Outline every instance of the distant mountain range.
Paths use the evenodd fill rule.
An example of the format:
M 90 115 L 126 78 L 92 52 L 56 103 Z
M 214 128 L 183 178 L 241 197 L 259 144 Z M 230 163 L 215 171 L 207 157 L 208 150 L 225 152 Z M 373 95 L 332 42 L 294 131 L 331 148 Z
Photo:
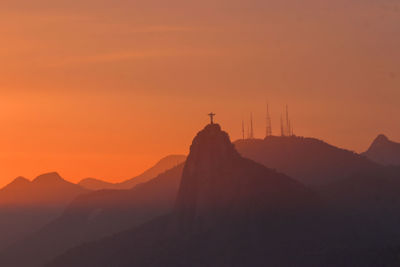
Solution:
M 183 164 L 180 164 L 150 180 L 140 184 L 129 190 L 102 190 L 79 196 L 67 208 L 61 216 L 31 236 L 17 243 L 0 253 L 0 266 L 41 266 L 47 261 L 73 247 L 88 241 L 96 240 L 105 236 L 120 232 L 141 224 L 156 217 L 169 212 L 175 201 L 182 174 Z M 23 253 L 24 257 L 18 257 Z
M 130 198 L 122 197 L 129 195 L 130 190 L 120 191 L 94 192 L 85 198 L 83 196 L 92 191 L 108 188 L 129 188 L 144 183 L 169 169 L 180 165 L 187 157 L 175 154 L 161 159 L 158 163 L 142 174 L 123 183 L 114 184 L 95 179 L 85 179 L 77 185 L 65 180 L 57 173 L 49 173 L 40 176 L 31 181 L 20 176 L 0 190 L 0 250 L 13 243 L 20 244 L 19 241 L 26 238 L 60 216 L 71 202 L 79 196 L 87 200 L 88 209 L 84 211 L 89 212 L 95 212 L 89 208 L 92 203 L 94 210 L 99 209 L 102 205 L 111 209 L 104 213 L 113 213 L 109 218 L 105 215 L 103 219 L 112 222 L 110 227 L 99 231 L 100 226 L 84 225 L 77 227 L 72 221 L 82 215 L 83 209 L 75 207 L 77 212 L 70 214 L 66 211 L 63 218 L 70 215 L 70 221 L 64 224 L 66 234 L 71 229 L 80 229 L 83 234 L 75 239 L 82 242 L 118 231 L 135 222 L 141 222 L 138 213 L 123 213 L 120 207 L 125 207 L 125 211 L 135 203 Z M 143 203 L 143 220 L 151 217 L 153 213 L 149 210 L 145 211 L 150 206 Z M 162 210 L 161 206 L 171 204 L 163 197 L 150 194 L 155 202 L 160 197 L 164 202 L 160 204 L 160 213 Z M 73 234 L 64 236 L 66 243 L 75 241 Z M 114 201 L 115 207 L 111 201 L 112 197 L 122 201 Z M 73 207 L 75 203 L 83 200 L 78 199 L 71 204 Z M 121 212 L 114 213 L 112 207 Z M 98 220 L 99 225 L 106 222 Z M 104 195 L 105 200 L 101 203 L 101 199 Z M 171 187 L 166 186 L 166 192 Z M 61 218 L 57 221 L 64 223 Z M 58 248 L 52 243 L 51 247 Z M 181 179 L 178 174 L 176 179 Z M 174 197 L 177 192 L 172 192 Z M 59 248 L 64 248 L 62 243 Z M 45 233 L 45 229 L 39 233 Z
M 186 156 L 182 155 L 170 155 L 163 158 L 152 167 L 141 174 L 140 175 L 120 183 L 111 183 L 103 181 L 98 179 L 92 178 L 87 178 L 80 181 L 79 184 L 81 186 L 91 190 L 110 189 L 131 189 L 136 185 L 141 183 L 146 182 L 153 178 L 159 174 L 165 171 L 181 164 L 186 160 Z
M 74 198 L 83 193 L 89 192 L 89 190 L 65 180 L 57 173 L 48 173 L 35 178 L 32 182 L 24 178 L 20 177 L 17 178 L 11 183 L 0 190 L 0 207 L 15 206 L 54 206 L 65 205 L 74 199 Z
M 104 181 L 96 178 L 87 178 L 83 179 L 77 184 L 87 189 L 97 191 L 95 190 L 110 189 L 117 189 L 117 188 L 116 184 L 109 182 Z
M 68 182 L 62 178 L 56 173 L 49 173 L 40 176 L 32 181 L 19 177 L 9 184 L 0 190 L 0 248 L 3 248 L 9 244 L 18 240 L 35 231 L 61 214 L 66 205 L 79 195 L 89 192 L 90 191 L 78 185 Z
M 315 187 L 331 183 L 350 175 L 355 172 L 364 171 L 375 168 L 378 165 L 365 157 L 350 151 L 333 146 L 317 139 L 292 136 L 290 137 L 271 136 L 264 139 L 257 139 L 239 140 L 234 143 L 236 148 L 242 156 L 251 159 L 268 167 L 275 169 L 288 175 L 307 185 Z
M 391 157 L 391 163 L 383 164 L 366 153 L 359 155 L 353 152 L 335 147 L 317 139 L 297 137 L 269 137 L 265 139 L 238 140 L 232 145 L 227 134 L 221 130 L 219 125 L 210 124 L 194 138 L 188 158 L 178 155 L 173 155 L 163 159 L 152 168 L 143 174 L 124 183 L 114 184 L 94 179 L 85 179 L 73 187 L 87 190 L 75 196 L 61 216 L 47 218 L 50 223 L 34 233 L 4 250 L 0 254 L 0 266 L 41 266 L 46 262 L 52 262 L 49 266 L 192 266 L 228 266 L 269 265 L 320 266 L 332 265 L 337 266 L 366 266 L 371 259 L 381 261 L 381 255 L 390 255 L 383 248 L 400 246 L 400 231 L 398 227 L 400 203 L 400 169 L 392 165 L 396 155 L 393 149 L 387 149 L 387 144 L 397 144 L 379 136 L 368 151 L 378 151 L 386 161 Z M 0 203 L 18 203 L 20 197 L 28 195 L 35 196 L 30 184 L 40 184 L 50 192 L 60 184 L 72 185 L 53 173 L 31 182 L 23 178 L 18 178 L 0 192 Z M 31 203 L 61 203 L 67 194 L 56 195 L 47 192 Z
M 170 213 L 142 225 L 100 240 L 79 246 L 56 258 L 47 266 L 250 266 L 387 266 L 397 260 L 383 256 L 394 256 L 393 252 L 385 250 L 400 243 L 398 227 L 392 227 L 398 216 L 391 220 L 374 220 L 369 212 L 365 213 L 356 205 L 341 205 L 342 201 L 352 204 L 354 199 L 365 201 L 365 209 L 370 210 L 368 205 L 373 204 L 392 189 L 385 206 L 397 207 L 389 200 L 400 193 L 398 179 L 400 175 L 396 169 L 390 170 L 349 151 L 341 150 L 314 139 L 282 138 L 270 141 L 248 140 L 254 144 L 234 144 L 238 147 L 244 145 L 241 150 L 262 161 L 264 156 L 268 161 L 279 164 L 286 156 L 290 164 L 282 166 L 296 174 L 295 167 L 299 167 L 301 179 L 305 179 L 305 173 L 314 174 L 313 179 L 306 180 L 309 184 L 320 185 L 318 194 L 291 178 L 240 156 L 226 134 L 218 125 L 210 124 L 194 138 L 184 169 L 176 203 Z M 385 209 L 383 204 L 372 207 L 387 219 L 387 211 L 394 212 L 393 208 Z M 276 152 L 283 151 L 276 161 L 268 157 L 271 151 L 264 152 L 270 146 L 274 147 Z M 312 160 L 319 171 L 313 172 L 309 168 Z M 333 174 L 321 182 L 324 177 L 330 170 Z M 380 183 L 379 177 L 386 177 Z M 303 166 L 297 160 L 307 165 Z
M 383 165 L 400 165 L 400 144 L 390 140 L 384 135 L 379 135 L 373 142 L 367 151 L 362 154 L 363 155 L 376 162 Z
M 175 207 L 168 216 L 157 219 L 138 228 L 92 243 L 78 247 L 55 260 L 50 266 L 192 266 L 196 263 L 203 266 L 232 266 L 232 253 L 247 253 L 256 247 L 246 248 L 253 235 L 248 231 L 256 233 L 260 222 L 271 222 L 271 218 L 295 218 L 299 213 L 314 209 L 318 204 L 318 198 L 314 193 L 298 182 L 241 156 L 236 151 L 227 134 L 220 129 L 219 125 L 210 124 L 194 138 L 184 169 Z

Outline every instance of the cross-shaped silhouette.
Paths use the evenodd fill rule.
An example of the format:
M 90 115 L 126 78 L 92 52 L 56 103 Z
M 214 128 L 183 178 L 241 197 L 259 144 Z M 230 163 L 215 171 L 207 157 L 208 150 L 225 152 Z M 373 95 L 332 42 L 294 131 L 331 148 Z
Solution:
M 213 119 L 216 114 L 215 114 L 211 112 L 211 113 L 207 115 L 210 116 L 211 124 L 215 124 L 214 123 Z

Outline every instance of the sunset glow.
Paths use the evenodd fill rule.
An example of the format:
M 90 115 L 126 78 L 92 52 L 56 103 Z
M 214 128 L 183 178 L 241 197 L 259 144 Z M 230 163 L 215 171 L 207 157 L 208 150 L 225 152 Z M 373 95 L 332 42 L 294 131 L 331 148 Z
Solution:
M 257 138 L 264 138 L 266 101 L 270 104 L 274 135 L 279 135 L 279 120 L 285 105 L 289 104 L 295 135 L 315 136 L 338 146 L 359 152 L 365 151 L 375 136 L 381 132 L 396 140 L 400 140 L 400 126 L 398 122 L 400 91 L 400 5 L 395 0 L 382 4 L 378 1 L 323 1 L 316 0 L 284 1 L 193 1 L 94 1 L 4 0 L 0 5 L 0 126 L 0 186 L 21 175 L 31 179 L 46 171 L 57 171 L 68 180 L 77 181 L 90 176 L 111 181 L 121 181 L 139 174 L 164 156 L 171 154 L 186 154 L 194 134 L 208 122 L 207 113 L 216 112 L 215 120 L 222 124 L 233 140 L 241 138 L 241 121 L 248 122 L 251 111 L 254 115 L 255 133 Z

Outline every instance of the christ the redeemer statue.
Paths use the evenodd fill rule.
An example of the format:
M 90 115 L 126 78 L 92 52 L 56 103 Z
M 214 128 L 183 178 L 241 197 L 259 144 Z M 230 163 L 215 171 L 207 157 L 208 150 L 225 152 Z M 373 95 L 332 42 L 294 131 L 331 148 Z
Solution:
M 214 123 L 213 119 L 216 114 L 215 114 L 211 112 L 211 113 L 207 115 L 210 116 L 211 124 L 215 124 Z

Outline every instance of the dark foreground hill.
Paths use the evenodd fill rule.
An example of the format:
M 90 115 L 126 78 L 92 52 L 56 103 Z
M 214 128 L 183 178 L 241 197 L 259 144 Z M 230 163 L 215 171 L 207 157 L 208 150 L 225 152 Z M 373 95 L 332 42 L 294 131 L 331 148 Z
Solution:
M 142 224 L 156 217 L 170 212 L 175 201 L 182 173 L 183 163 L 144 183 L 140 184 L 129 190 L 102 190 L 83 195 L 72 202 L 61 216 L 37 232 L 0 253 L 0 266 L 41 266 L 46 262 L 69 249 L 82 243 L 98 239 Z
M 31 181 L 21 177 L 16 178 L 15 180 L 0 190 L 0 249 L 12 243 L 37 230 L 61 214 L 63 210 L 73 199 L 82 194 L 89 192 L 88 190 L 65 180 L 56 173 L 49 173 L 40 176 Z
M 400 165 L 400 143 L 397 143 L 390 140 L 384 135 L 379 135 L 373 142 L 367 151 L 363 153 L 363 155 L 374 161 L 383 165 Z
M 317 139 L 292 136 L 293 137 L 286 137 L 270 136 L 263 140 L 259 139 L 239 140 L 235 142 L 235 146 L 241 155 L 247 158 L 251 159 L 268 167 L 273 168 L 294 178 L 307 185 L 314 186 L 319 186 L 328 184 L 335 181 L 340 180 L 355 172 L 364 171 L 375 168 L 377 164 L 353 152 L 335 147 Z
M 314 246 L 314 244 L 303 244 L 307 238 L 309 230 L 314 229 L 315 225 L 312 220 L 319 221 L 320 217 L 307 215 L 319 211 L 320 201 L 317 196 L 301 184 L 285 175 L 278 173 L 239 155 L 225 132 L 221 131 L 219 125 L 211 124 L 198 134 L 193 141 L 188 159 L 185 165 L 175 208 L 170 214 L 159 218 L 138 228 L 126 231 L 104 239 L 75 248 L 53 261 L 49 266 L 232 266 L 236 265 L 248 266 L 275 262 L 279 259 L 287 258 L 287 249 L 295 253 L 294 247 L 301 246 L 304 250 Z M 266 255 L 272 258 L 266 260 Z
M 364 172 L 355 173 L 345 179 L 336 182 L 320 190 L 321 195 L 333 205 L 355 216 L 362 218 L 367 218 L 369 222 L 383 226 L 387 229 L 391 229 L 394 233 L 399 232 L 400 212 L 400 166 L 376 167 L 378 168 Z

